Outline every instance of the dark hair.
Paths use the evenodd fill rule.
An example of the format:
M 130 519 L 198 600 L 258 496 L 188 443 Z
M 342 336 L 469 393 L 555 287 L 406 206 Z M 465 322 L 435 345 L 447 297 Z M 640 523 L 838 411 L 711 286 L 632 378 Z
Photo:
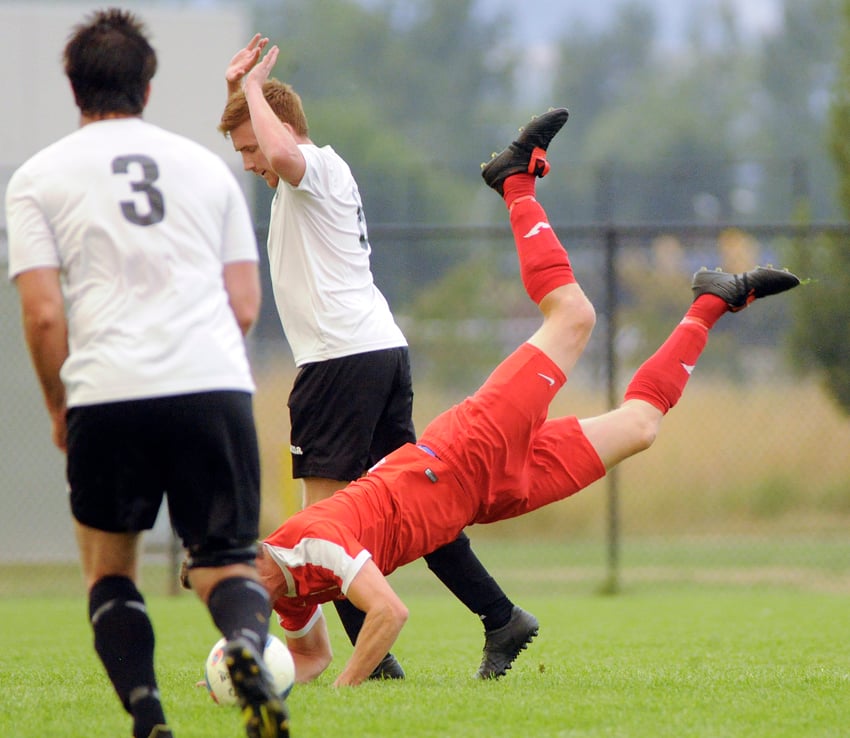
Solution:
M 83 114 L 118 113 L 132 115 L 139 115 L 144 110 L 146 90 L 157 69 L 156 53 L 149 43 L 144 25 L 129 11 L 111 8 L 96 12 L 74 28 L 64 51 L 64 70 L 72 86 L 77 106 Z

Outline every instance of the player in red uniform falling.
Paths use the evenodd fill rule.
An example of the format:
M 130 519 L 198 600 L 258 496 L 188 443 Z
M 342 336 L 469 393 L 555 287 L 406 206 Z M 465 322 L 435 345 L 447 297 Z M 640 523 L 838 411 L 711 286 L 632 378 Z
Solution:
M 794 288 L 800 280 L 788 271 L 760 267 L 740 275 L 700 270 L 693 279 L 694 302 L 666 341 L 635 373 L 620 407 L 596 417 L 546 419 L 549 406 L 583 352 L 595 323 L 595 310 L 575 279 L 568 257 L 535 197 L 535 179 L 549 173 L 545 150 L 569 117 L 565 109 L 554 109 L 534 119 L 510 145 L 483 168 L 485 182 L 503 196 L 509 211 L 524 286 L 543 314 L 542 326 L 494 371 L 477 393 L 437 417 L 426 427 L 417 444 L 407 444 L 380 461 L 368 474 L 330 497 L 293 516 L 265 540 L 258 555 L 258 569 L 284 629 L 300 682 L 314 678 L 330 664 L 332 653 L 320 604 L 344 596 L 367 614 L 352 655 L 334 685 L 355 685 L 364 681 L 394 643 L 408 616 L 407 609 L 385 579 L 392 571 L 455 539 L 467 525 L 510 519 L 572 495 L 605 475 L 607 469 L 652 445 L 664 415 L 676 404 L 707 342 L 709 330 L 725 313 L 739 311 L 756 299 Z M 529 640 L 514 644 L 517 654 Z

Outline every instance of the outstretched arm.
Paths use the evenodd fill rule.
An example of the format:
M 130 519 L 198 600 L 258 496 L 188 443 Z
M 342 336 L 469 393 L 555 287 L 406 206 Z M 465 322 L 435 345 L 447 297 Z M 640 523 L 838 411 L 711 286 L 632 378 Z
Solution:
M 366 614 L 363 626 L 358 636 L 351 658 L 335 682 L 334 686 L 355 686 L 366 680 L 394 643 L 408 617 L 408 610 L 392 589 L 388 582 L 373 561 L 368 560 L 352 581 L 348 589 L 347 597 L 355 606 Z
M 239 91 L 242 79 L 256 64 L 262 51 L 268 43 L 269 39 L 263 37 L 257 32 L 246 47 L 238 51 L 231 59 L 225 72 L 225 78 L 227 85 L 228 98 L 234 93 Z

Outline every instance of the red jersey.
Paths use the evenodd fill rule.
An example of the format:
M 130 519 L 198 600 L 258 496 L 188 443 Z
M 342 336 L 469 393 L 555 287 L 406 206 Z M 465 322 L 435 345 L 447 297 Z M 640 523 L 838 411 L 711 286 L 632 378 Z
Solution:
M 289 636 L 308 629 L 319 603 L 345 596 L 349 584 L 367 559 L 372 558 L 384 575 L 455 540 L 467 525 L 493 522 L 520 515 L 566 497 L 604 476 L 605 468 L 574 417 L 547 420 L 548 405 L 565 381 L 563 373 L 542 351 L 525 343 L 499 366 L 476 394 L 444 413 L 425 428 L 420 445 L 407 444 L 386 457 L 361 478 L 328 498 L 294 515 L 265 540 L 266 550 L 287 578 L 288 594 L 273 603 Z

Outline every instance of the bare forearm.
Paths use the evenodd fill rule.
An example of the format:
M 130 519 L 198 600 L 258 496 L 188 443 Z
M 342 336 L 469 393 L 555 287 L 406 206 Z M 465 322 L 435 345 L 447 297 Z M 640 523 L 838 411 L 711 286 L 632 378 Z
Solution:
M 61 367 L 68 355 L 67 328 L 64 317 L 56 315 L 51 317 L 42 316 L 26 316 L 24 322 L 25 335 L 35 371 L 41 386 L 48 411 L 52 417 L 64 413 L 66 408 L 65 389 L 60 377 Z
M 312 681 L 322 674 L 327 667 L 327 661 L 323 658 L 299 653 L 291 651 L 295 667 L 295 679 L 296 683 L 308 683 Z
M 390 609 L 368 612 L 351 657 L 343 670 L 335 681 L 335 686 L 356 686 L 367 680 L 371 673 L 395 642 L 406 620 L 401 614 Z
M 298 638 L 287 637 L 287 646 L 293 658 L 295 666 L 296 682 L 305 683 L 313 680 L 323 673 L 331 661 L 333 656 L 326 622 L 323 615 L 320 615 L 318 620 L 307 633 Z

